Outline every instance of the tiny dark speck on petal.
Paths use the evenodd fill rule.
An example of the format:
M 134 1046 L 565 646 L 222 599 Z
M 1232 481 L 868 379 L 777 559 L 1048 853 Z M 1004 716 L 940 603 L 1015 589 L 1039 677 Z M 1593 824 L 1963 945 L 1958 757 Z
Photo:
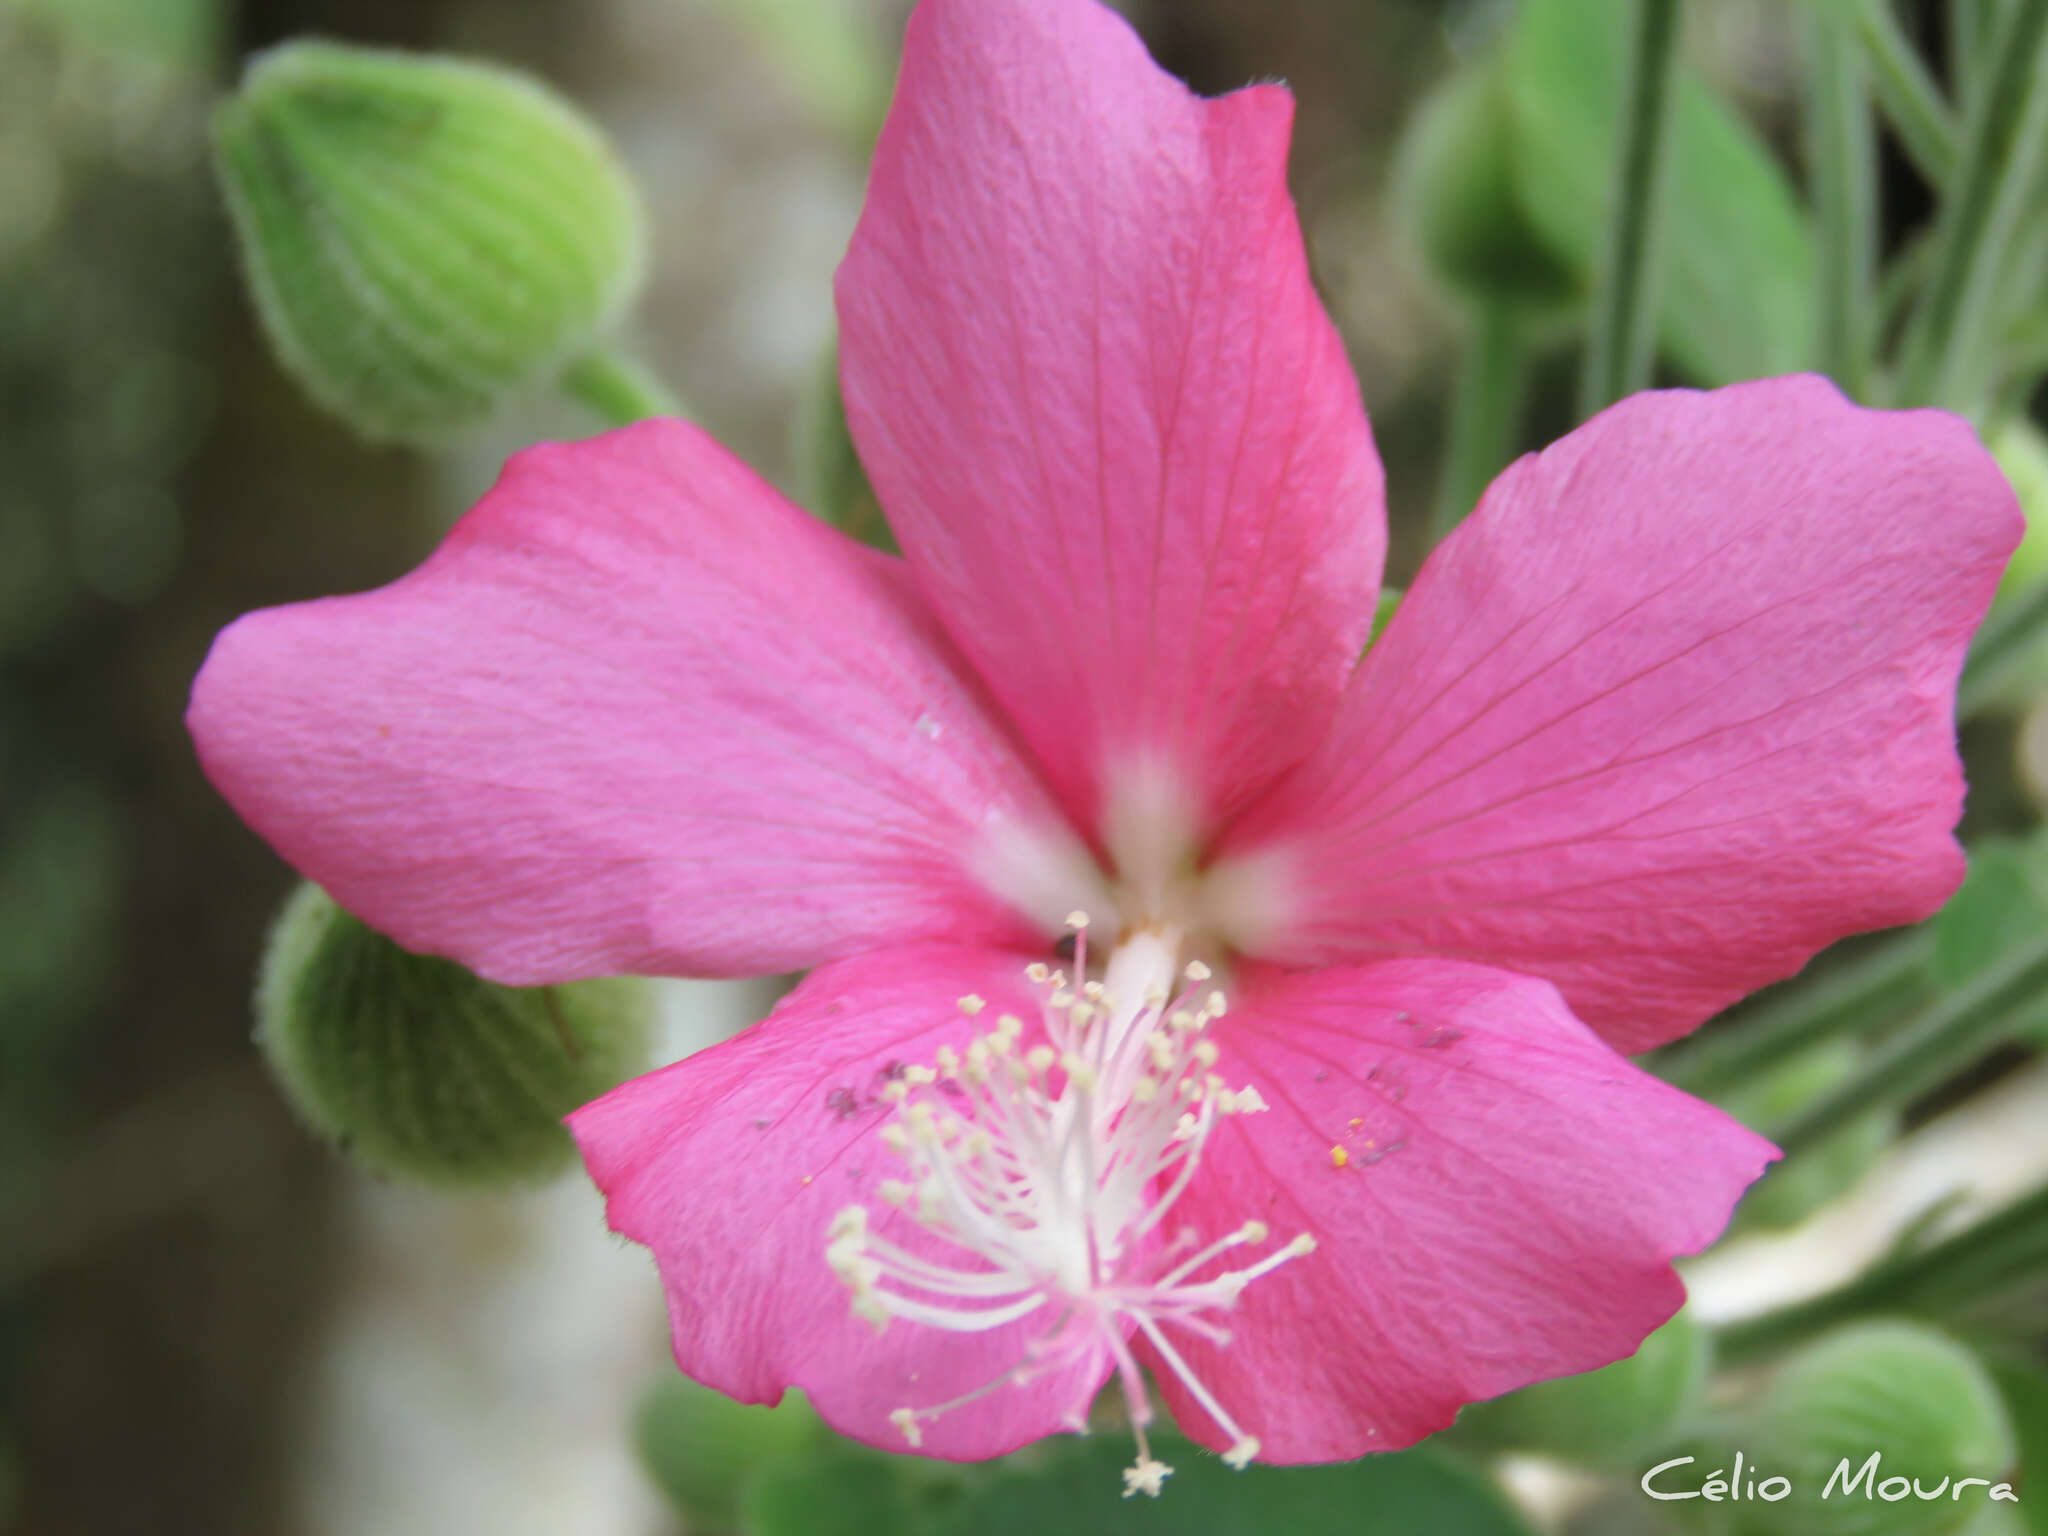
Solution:
M 1330 1077 L 1330 1073 L 1328 1069 L 1318 1069 L 1314 1074 L 1313 1080 L 1318 1083 L 1327 1082 Z
M 1439 1049 L 1446 1048 L 1464 1038 L 1464 1032 L 1454 1028 L 1440 1027 L 1432 1030 L 1420 1043 L 1424 1049 Z
M 851 1087 L 842 1085 L 831 1090 L 826 1097 L 826 1107 L 841 1120 L 849 1118 L 859 1113 L 861 1106 L 858 1098 Z
M 771 1120 L 764 1118 L 754 1118 L 752 1122 L 753 1127 L 758 1130 L 765 1130 L 772 1124 Z

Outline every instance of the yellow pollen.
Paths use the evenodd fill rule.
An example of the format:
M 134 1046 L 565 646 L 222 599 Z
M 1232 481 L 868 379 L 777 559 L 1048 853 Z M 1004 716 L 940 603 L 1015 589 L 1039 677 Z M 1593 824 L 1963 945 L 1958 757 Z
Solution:
M 1348 1151 L 1341 1145 L 1333 1145 L 1330 1150 L 1330 1157 L 1333 1168 L 1341 1169 L 1348 1165 L 1350 1158 Z
M 957 1006 L 962 1013 L 971 1017 L 979 1014 L 986 1006 L 985 999 L 975 994 L 968 994 L 958 999 Z
M 1213 974 L 1209 966 L 1200 961 L 1190 961 L 1183 971 L 1187 979 L 1192 982 L 1199 982 L 1209 979 Z

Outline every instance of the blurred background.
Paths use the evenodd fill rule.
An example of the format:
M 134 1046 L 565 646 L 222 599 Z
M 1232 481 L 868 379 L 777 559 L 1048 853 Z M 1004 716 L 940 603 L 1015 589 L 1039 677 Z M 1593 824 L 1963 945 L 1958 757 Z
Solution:
M 611 1239 L 578 1177 L 530 1194 L 443 1195 L 358 1173 L 299 1130 L 250 1043 L 252 984 L 266 929 L 293 878 L 202 781 L 180 722 L 187 689 L 215 631 L 246 609 L 380 584 L 413 566 L 523 442 L 594 429 L 572 405 L 537 395 L 441 454 L 365 446 L 311 404 L 271 357 L 244 293 L 206 145 L 209 108 L 254 51 L 302 34 L 454 52 L 530 69 L 583 106 L 615 140 L 650 206 L 654 263 L 628 335 L 716 436 L 794 493 L 796 426 L 831 339 L 830 280 L 859 208 L 872 110 L 908 5 L 892 0 L 0 0 L 0 1531 L 75 1533 L 661 1532 L 680 1519 L 634 1459 L 628 1420 L 666 1356 L 659 1292 L 646 1256 Z M 1357 364 L 1389 478 L 1399 582 L 1424 552 L 1465 316 L 1424 274 L 1395 210 L 1394 143 L 1427 92 L 1505 26 L 1509 5 L 1418 0 L 1132 0 L 1125 8 L 1164 65 L 1207 92 L 1284 77 L 1300 103 L 1293 177 L 1320 283 Z M 2010 1048 L 1911 1112 L 1914 1125 L 1968 1099 L 1933 1152 L 1872 1179 L 1859 1214 L 1700 1276 L 1701 1299 L 1736 1313 L 1839 1276 L 1925 1203 L 1966 1184 L 1980 1203 L 2026 1187 L 2048 1161 L 2041 1083 L 2028 1049 Z M 1687 57 L 1799 175 L 1798 37 L 1786 0 L 1697 0 L 1688 13 Z M 1979 825 L 2021 828 L 2034 814 L 2005 717 L 1972 728 Z M 767 992 L 678 984 L 665 998 L 669 1056 L 756 1017 Z M 1570 343 L 1538 358 L 1524 440 L 1537 443 L 1570 423 Z M 1929 203 L 1905 156 L 1883 143 L 1886 243 L 1907 240 Z M 1941 68 L 1940 6 L 1900 13 Z

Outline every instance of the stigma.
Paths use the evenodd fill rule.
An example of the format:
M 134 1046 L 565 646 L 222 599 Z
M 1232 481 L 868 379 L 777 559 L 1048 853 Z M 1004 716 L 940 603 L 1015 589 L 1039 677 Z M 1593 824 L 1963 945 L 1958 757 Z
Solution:
M 890 1417 L 912 1449 L 922 1443 L 923 1425 L 959 1407 L 1102 1350 L 1113 1362 L 1136 1442 L 1137 1460 L 1124 1474 L 1124 1494 L 1157 1496 L 1172 1469 L 1152 1455 L 1146 1432 L 1154 1413 L 1132 1346 L 1138 1336 L 1231 1440 L 1225 1462 L 1242 1469 L 1260 1446 L 1220 1403 L 1172 1341 L 1179 1333 L 1226 1345 L 1231 1334 L 1220 1322 L 1249 1284 L 1316 1246 L 1306 1233 L 1276 1246 L 1260 1220 L 1208 1235 L 1170 1222 L 1219 1120 L 1266 1109 L 1255 1086 L 1231 1087 L 1217 1072 L 1218 1050 L 1205 1031 L 1226 1010 L 1226 998 L 1199 961 L 1177 969 L 1179 937 L 1169 929 L 1126 936 L 1097 980 L 1088 975 L 1087 916 L 1076 911 L 1066 923 L 1075 940 L 1072 972 L 1034 963 L 1024 973 L 1039 1003 L 1035 1021 L 1002 1013 L 961 1049 L 941 1046 L 932 1062 L 909 1067 L 883 1090 L 895 1113 L 880 1135 L 904 1173 L 879 1185 L 878 1196 L 942 1242 L 914 1252 L 873 1230 L 865 1205 L 842 1209 L 828 1230 L 826 1258 L 852 1295 L 853 1312 L 880 1329 L 894 1321 L 963 1333 L 989 1331 L 1033 1317 L 1042 1322 L 1013 1364 L 976 1390 L 947 1402 L 899 1407 Z M 987 1003 L 973 995 L 956 1004 L 968 1018 L 983 1019 Z M 1086 1430 L 1089 1402 L 1083 1398 L 1067 1414 L 1072 1429 Z

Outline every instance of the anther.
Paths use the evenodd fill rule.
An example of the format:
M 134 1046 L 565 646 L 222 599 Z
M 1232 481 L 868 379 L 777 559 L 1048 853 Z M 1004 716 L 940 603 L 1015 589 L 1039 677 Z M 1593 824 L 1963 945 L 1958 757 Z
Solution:
M 1124 1470 L 1124 1497 L 1129 1498 L 1141 1492 L 1152 1498 L 1159 1498 L 1165 1480 L 1174 1470 L 1168 1465 L 1151 1457 L 1141 1457 L 1135 1465 Z

